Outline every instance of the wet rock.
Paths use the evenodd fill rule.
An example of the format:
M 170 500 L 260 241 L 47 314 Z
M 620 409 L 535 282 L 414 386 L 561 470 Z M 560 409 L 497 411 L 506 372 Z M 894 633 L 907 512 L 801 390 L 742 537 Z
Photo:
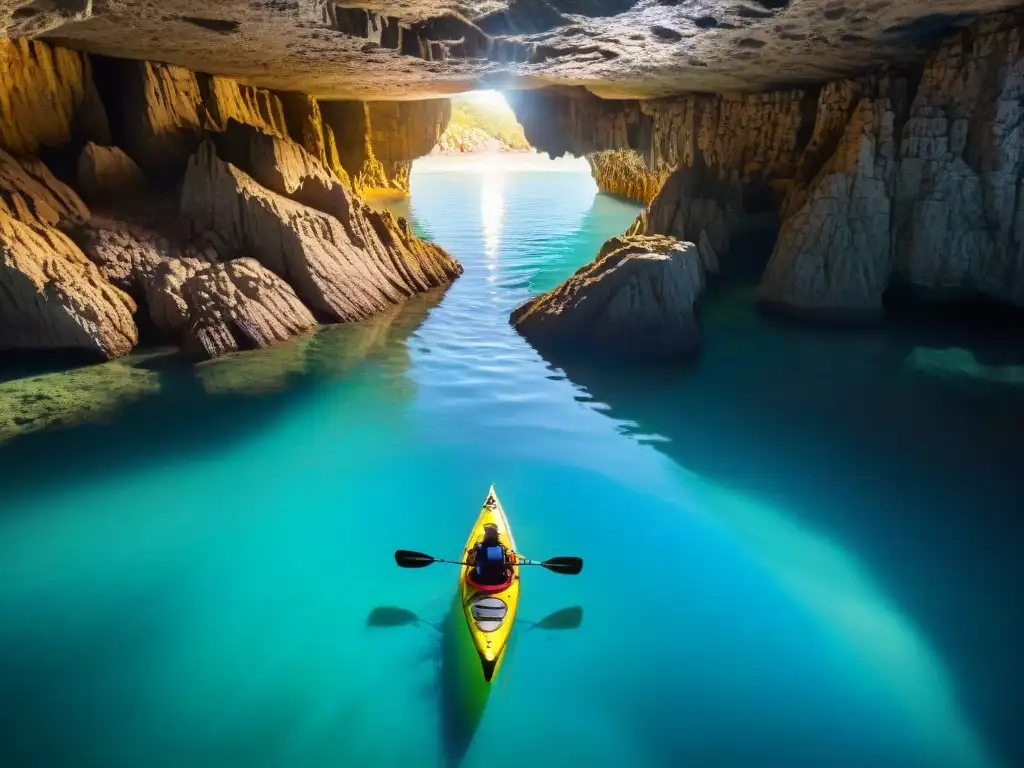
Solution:
M 130 358 L 17 380 L 0 382 L 0 442 L 40 430 L 72 426 L 86 422 L 99 420 L 116 413 L 131 403 L 159 391 L 159 373 L 136 364 L 142 361 Z
M 83 149 L 78 159 L 77 172 L 78 189 L 90 204 L 121 198 L 131 198 L 145 193 L 147 187 L 145 178 L 139 166 L 119 148 L 103 146 L 90 142 Z
M 132 315 L 136 308 L 131 298 L 109 283 L 100 272 L 65 234 L 54 228 L 24 223 L 0 211 L 0 296 L 0 350 L 19 349 L 28 350 L 83 349 L 108 359 L 125 354 L 137 343 L 137 331 Z
M 271 346 L 313 329 L 317 322 L 288 284 L 253 259 L 243 258 L 203 269 L 185 281 L 181 288 L 187 306 L 188 324 L 185 337 L 185 350 L 191 355 L 207 359 L 243 349 Z
M 511 321 L 520 333 L 539 348 L 583 349 L 606 356 L 633 360 L 658 361 L 684 358 L 698 349 L 701 336 L 695 313 L 695 304 L 704 286 L 703 270 L 695 244 L 660 236 L 624 236 L 611 239 L 604 245 L 595 261 L 583 267 L 560 286 L 527 302 L 512 313 Z

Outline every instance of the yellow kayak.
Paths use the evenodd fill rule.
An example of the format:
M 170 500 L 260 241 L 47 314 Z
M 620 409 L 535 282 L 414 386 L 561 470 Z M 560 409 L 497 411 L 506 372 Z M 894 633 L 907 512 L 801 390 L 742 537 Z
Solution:
M 519 568 L 516 564 L 515 543 L 506 515 L 492 485 L 468 539 L 462 558 L 462 562 L 472 562 L 477 544 L 484 540 L 485 526 L 492 525 L 497 528 L 499 542 L 509 550 L 510 564 L 506 583 L 494 585 L 481 585 L 472 581 L 473 565 L 466 565 L 460 571 L 460 594 L 464 616 L 482 666 L 484 679 L 489 682 L 494 678 L 504 656 L 518 607 L 520 586 Z

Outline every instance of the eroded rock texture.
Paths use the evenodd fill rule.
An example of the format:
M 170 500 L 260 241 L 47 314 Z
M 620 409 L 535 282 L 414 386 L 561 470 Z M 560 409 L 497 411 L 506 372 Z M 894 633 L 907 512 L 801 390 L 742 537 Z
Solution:
M 272 346 L 314 328 L 317 322 L 289 285 L 253 259 L 241 258 L 207 268 L 190 277 L 180 288 L 186 303 L 189 322 L 186 330 L 185 349 L 191 354 L 207 359 L 243 349 Z
M 137 331 L 132 316 L 136 307 L 130 298 L 108 282 L 99 271 L 64 233 L 52 227 L 26 224 L 0 211 L 0 350 L 21 349 L 82 349 L 107 359 L 128 353 L 137 342 Z
M 761 300 L 799 311 L 825 309 L 880 311 L 884 292 L 892 285 L 907 285 L 923 296 L 939 299 L 983 297 L 1024 307 L 1024 236 L 1020 187 L 1024 180 L 1021 133 L 1024 87 L 1024 56 L 1020 49 L 1022 23 L 1019 15 L 988 19 L 947 41 L 926 62 L 919 78 L 892 74 L 823 91 L 821 112 L 847 113 L 837 148 L 805 188 L 797 190 L 760 290 Z
M 703 269 L 695 245 L 662 236 L 623 236 L 606 241 L 594 262 L 587 264 L 554 290 L 536 297 L 514 311 L 510 320 L 523 336 L 540 348 L 576 348 L 631 360 L 670 360 L 685 357 L 699 347 L 700 333 L 695 313 L 695 304 L 704 286 Z
M 409 233 L 407 225 L 392 234 L 385 226 L 395 220 L 385 215 L 369 220 L 360 206 L 350 205 L 346 219 L 340 203 L 330 214 L 270 191 L 241 169 L 217 157 L 213 144 L 205 141 L 190 161 L 181 193 L 181 209 L 198 231 L 212 230 L 222 235 L 230 248 L 251 256 L 289 283 L 310 308 L 326 319 L 338 321 L 362 320 L 426 287 L 446 284 L 461 271 L 461 266 L 437 247 L 424 244 Z M 282 182 L 286 177 L 276 172 L 265 175 L 265 180 Z M 346 194 L 344 188 L 338 183 L 332 189 L 334 196 Z M 256 158 L 249 167 L 256 173 L 264 172 Z M 379 248 L 365 239 L 372 233 L 380 242 Z
M 582 3 L 557 0 L 541 3 L 524 0 L 408 0 L 398 3 L 372 0 L 354 5 L 333 0 L 229 0 L 213 5 L 187 0 L 165 0 L 156 7 L 134 0 L 85 1 L 4 0 L 0 5 L 0 23 L 14 34 L 42 34 L 94 53 L 167 62 L 199 71 L 239 78 L 265 88 L 300 91 L 331 98 L 362 99 L 439 96 L 489 83 L 499 87 L 540 84 L 581 84 L 608 98 L 649 98 L 693 91 L 765 90 L 784 82 L 816 83 L 843 77 L 883 62 L 913 59 L 944 30 L 982 14 L 1014 6 L 1014 0 L 838 0 L 828 2 L 777 0 L 661 2 L 622 0 Z
M 1017 226 L 1022 171 L 1020 121 L 1022 76 L 1021 14 L 990 16 L 949 38 L 919 66 L 886 70 L 808 90 L 796 89 L 753 95 L 700 95 L 654 101 L 601 101 L 579 90 L 524 92 L 516 95 L 517 113 L 533 143 L 553 154 L 635 149 L 647 168 L 664 179 L 660 192 L 630 230 L 633 234 L 667 234 L 697 243 L 705 266 L 727 272 L 765 262 L 764 246 L 774 244 L 758 296 L 765 307 L 817 317 L 855 319 L 879 317 L 887 290 L 905 285 L 936 299 L 982 297 L 1024 306 L 1024 266 Z
M 642 157 L 635 150 L 608 150 L 596 152 L 587 156 L 595 181 L 601 191 L 631 199 L 646 205 L 652 201 L 660 189 L 661 181 L 658 175 L 647 168 Z
M 33 155 L 42 150 L 71 146 L 75 148 L 88 140 L 109 143 L 109 129 L 105 112 L 93 83 L 89 58 L 77 52 L 24 39 L 14 40 L 0 39 L 0 148 L 15 155 Z
M 341 164 L 352 180 L 353 188 L 362 193 L 398 191 L 407 192 L 412 160 L 430 153 L 446 129 L 451 113 L 450 103 L 446 98 L 408 102 L 325 102 L 320 105 L 325 125 L 334 137 Z

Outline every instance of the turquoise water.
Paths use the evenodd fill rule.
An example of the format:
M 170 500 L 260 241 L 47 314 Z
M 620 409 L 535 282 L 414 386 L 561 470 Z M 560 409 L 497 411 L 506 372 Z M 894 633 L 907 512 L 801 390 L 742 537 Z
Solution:
M 467 270 L 451 289 L 361 326 L 335 327 L 283 348 L 191 369 L 160 356 L 133 361 L 131 390 L 78 426 L 23 436 L 0 446 L 0 764 L 15 766 L 376 766 L 464 764 L 638 766 L 992 766 L 1020 764 L 1024 750 L 1016 719 L 1022 709 L 1020 521 L 1024 409 L 1019 338 L 901 325 L 884 333 L 811 331 L 766 322 L 753 314 L 745 287 L 711 296 L 702 311 L 706 335 L 703 357 L 687 370 L 638 373 L 580 365 L 564 370 L 542 360 L 506 323 L 511 308 L 560 282 L 634 218 L 636 206 L 598 194 L 586 173 L 435 173 L 417 166 L 407 209 L 419 231 L 452 250 Z M 447 566 L 401 571 L 391 560 L 396 547 L 457 556 L 491 481 L 495 483 L 526 556 L 575 555 L 587 561 L 580 577 L 527 571 L 514 645 L 486 699 L 453 669 L 448 613 L 457 574 Z M 367 626 L 369 615 L 382 605 L 413 611 L 423 620 L 413 626 Z M 584 609 L 580 628 L 551 632 L 530 624 L 572 605 Z

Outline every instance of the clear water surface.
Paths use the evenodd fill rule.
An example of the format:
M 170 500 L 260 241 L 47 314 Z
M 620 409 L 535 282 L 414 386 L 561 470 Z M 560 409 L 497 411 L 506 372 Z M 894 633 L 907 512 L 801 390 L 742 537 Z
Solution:
M 711 294 L 701 311 L 707 339 L 700 360 L 684 370 L 647 373 L 548 364 L 507 325 L 510 309 L 565 278 L 635 217 L 638 207 L 601 194 L 580 167 L 490 170 L 430 162 L 416 166 L 406 210 L 418 229 L 461 259 L 466 273 L 442 297 L 427 297 L 364 325 L 334 327 L 284 347 L 192 368 L 156 355 L 100 368 L 93 421 L 23 436 L 0 445 L 0 764 L 20 767 L 341 766 L 469 765 L 714 766 L 1008 766 L 1022 762 L 1020 544 L 1024 366 L 1018 340 L 905 325 L 882 332 L 809 330 L 768 323 L 752 312 L 746 287 Z M 514 646 L 489 696 L 467 727 L 452 729 L 443 639 L 457 574 L 447 565 L 412 571 L 395 568 L 391 552 L 399 547 L 457 556 L 490 482 L 496 483 L 523 553 L 535 558 L 576 553 L 587 562 L 578 578 L 527 571 Z M 584 609 L 580 628 L 553 632 L 529 624 L 570 605 Z M 416 612 L 422 623 L 368 627 L 368 616 L 383 605 Z

